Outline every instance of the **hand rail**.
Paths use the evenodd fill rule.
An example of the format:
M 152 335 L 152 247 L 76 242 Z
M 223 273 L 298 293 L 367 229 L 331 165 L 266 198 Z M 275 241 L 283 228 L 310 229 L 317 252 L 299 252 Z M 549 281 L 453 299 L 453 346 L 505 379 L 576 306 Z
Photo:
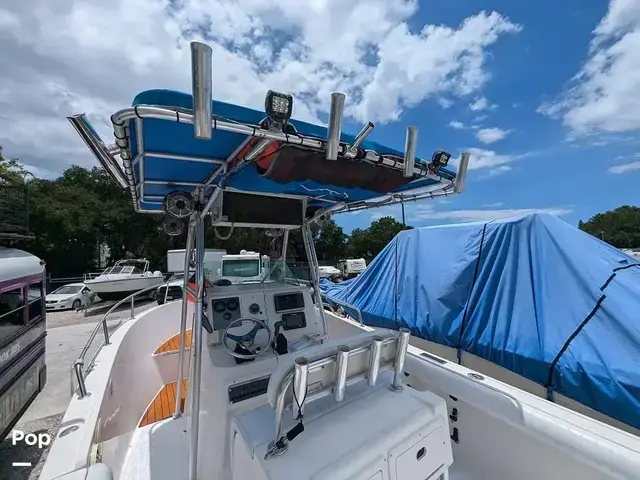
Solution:
M 135 314 L 134 310 L 135 304 L 135 298 L 139 295 L 158 288 L 164 285 L 168 287 L 168 283 L 150 286 L 136 292 L 128 296 L 114 304 L 96 325 L 78 358 L 74 363 L 71 374 L 75 373 L 78 384 L 79 394 L 79 398 L 85 398 L 88 394 L 84 379 L 85 370 L 83 371 L 85 357 L 95 338 L 100 328 L 103 328 L 104 340 L 104 345 L 110 345 L 107 321 L 110 314 L 127 301 L 131 301 L 131 312 L 130 320 L 134 318 Z M 71 381 L 72 395 L 73 393 L 73 381 Z M 98 351 L 103 347 L 101 346 Z
M 379 372 L 393 368 L 394 372 L 394 379 L 389 388 L 395 391 L 402 391 L 401 380 L 404 373 L 404 368 L 410 334 L 409 329 L 401 328 L 398 333 L 392 332 L 365 339 L 351 346 L 340 346 L 326 353 L 313 357 L 299 357 L 295 360 L 304 358 L 306 371 L 305 379 L 308 383 L 308 376 L 330 364 L 336 364 L 336 376 L 333 384 L 328 385 L 320 390 L 306 395 L 304 401 L 311 401 L 333 393 L 357 382 L 368 379 L 370 386 L 375 386 Z M 273 455 L 286 452 L 287 437 L 283 433 L 283 414 L 286 407 L 286 395 L 295 382 L 296 372 L 296 362 L 294 361 L 282 376 L 278 385 L 275 402 L 275 439 L 269 443 L 265 459 Z M 366 371 L 348 377 L 347 371 L 349 358 L 366 353 L 370 354 L 369 363 Z M 397 344 L 394 358 L 380 365 L 380 356 L 382 347 L 389 344 Z M 338 360 L 341 350 L 344 364 L 341 375 L 338 375 Z M 296 389 L 302 391 L 307 391 L 308 385 L 297 384 Z M 336 397 L 336 401 L 342 401 L 341 397 Z

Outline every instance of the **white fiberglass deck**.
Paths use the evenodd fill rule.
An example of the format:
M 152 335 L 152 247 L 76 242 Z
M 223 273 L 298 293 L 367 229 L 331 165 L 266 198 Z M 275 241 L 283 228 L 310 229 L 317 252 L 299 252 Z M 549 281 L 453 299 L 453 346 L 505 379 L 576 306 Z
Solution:
M 599 479 L 632 479 L 640 466 L 640 440 L 636 437 L 488 378 L 481 381 L 469 377 L 470 370 L 456 364 L 424 356 L 422 351 L 410 346 L 405 368 L 405 394 L 413 390 L 442 399 L 453 458 L 448 478 L 473 480 L 562 478 Z M 87 377 L 88 398 L 73 398 L 60 429 L 77 424 L 80 429 L 55 440 L 41 479 L 46 480 L 86 466 L 92 448 L 99 445 L 102 460 L 113 472 L 113 478 L 120 480 L 165 480 L 187 477 L 189 444 L 190 412 L 178 419 L 170 418 L 139 427 L 150 404 L 163 386 L 175 381 L 176 357 L 169 352 L 153 355 L 158 348 L 174 336 L 179 326 L 180 302 L 172 302 L 144 313 L 138 318 L 123 325 L 112 337 L 112 344 L 101 349 L 94 371 Z M 247 441 L 247 461 L 258 461 L 257 452 L 264 448 L 264 441 L 273 438 L 273 408 L 265 394 L 235 403 L 229 403 L 228 388 L 253 378 L 260 378 L 278 371 L 291 356 L 264 355 L 260 361 L 236 365 L 228 353 L 206 338 L 203 360 L 200 418 L 199 455 L 199 479 L 242 480 L 263 478 L 255 471 L 233 469 L 233 442 L 239 430 Z M 312 465 L 303 460 L 316 441 L 319 456 L 336 459 L 347 447 L 338 440 L 362 432 L 371 432 L 370 427 L 384 419 L 402 428 L 411 426 L 410 419 L 394 422 L 394 416 L 403 414 L 411 403 L 410 397 L 396 397 L 386 387 L 391 372 L 385 372 L 377 390 L 369 390 L 364 383 L 346 388 L 351 400 L 336 408 L 332 397 L 312 402 L 306 411 L 305 431 L 293 441 L 288 452 L 274 461 L 294 472 L 292 465 Z M 352 342 L 356 335 L 373 335 L 353 322 L 329 315 L 330 342 L 328 346 Z M 339 413 L 353 407 L 358 411 L 358 401 L 368 414 L 342 417 Z M 336 470 L 331 478 L 358 478 Z M 292 424 L 292 412 L 284 411 L 288 429 Z M 314 407 L 334 414 L 336 418 L 314 412 Z M 252 300 L 257 296 L 250 291 L 245 294 Z M 385 471 L 380 478 L 391 479 Z M 298 450 L 303 459 L 293 457 Z

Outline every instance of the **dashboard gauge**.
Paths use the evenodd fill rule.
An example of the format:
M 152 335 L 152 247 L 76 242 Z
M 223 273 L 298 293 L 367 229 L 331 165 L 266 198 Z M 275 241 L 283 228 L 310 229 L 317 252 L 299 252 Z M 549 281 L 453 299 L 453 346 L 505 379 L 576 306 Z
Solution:
M 238 309 L 239 305 L 239 304 L 238 300 L 234 299 L 232 299 L 228 301 L 226 305 L 226 308 L 231 311 L 235 311 Z

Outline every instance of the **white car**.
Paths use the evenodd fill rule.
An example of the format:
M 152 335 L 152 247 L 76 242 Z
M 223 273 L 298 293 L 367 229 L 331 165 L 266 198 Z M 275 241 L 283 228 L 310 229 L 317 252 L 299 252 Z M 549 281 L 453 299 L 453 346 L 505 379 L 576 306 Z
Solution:
M 89 289 L 84 283 L 73 283 L 62 286 L 46 296 L 46 310 L 48 311 L 68 309 L 77 309 L 90 303 L 94 303 L 97 299 L 96 294 Z

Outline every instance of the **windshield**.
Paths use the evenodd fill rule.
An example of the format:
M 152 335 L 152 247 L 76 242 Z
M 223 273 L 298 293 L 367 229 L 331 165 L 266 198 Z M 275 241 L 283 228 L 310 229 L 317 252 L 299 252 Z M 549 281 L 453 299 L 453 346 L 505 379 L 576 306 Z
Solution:
M 235 260 L 232 259 L 228 260 L 223 260 L 222 267 L 222 277 L 257 277 L 260 273 L 260 263 L 258 259 L 241 259 Z
M 61 287 L 56 290 L 51 293 L 53 294 L 74 294 L 79 292 L 83 287 L 84 286 L 75 286 L 68 285 Z
M 111 268 L 107 268 L 103 273 L 103 275 L 112 274 L 117 274 L 122 272 L 123 268 L 122 266 L 115 266 Z

